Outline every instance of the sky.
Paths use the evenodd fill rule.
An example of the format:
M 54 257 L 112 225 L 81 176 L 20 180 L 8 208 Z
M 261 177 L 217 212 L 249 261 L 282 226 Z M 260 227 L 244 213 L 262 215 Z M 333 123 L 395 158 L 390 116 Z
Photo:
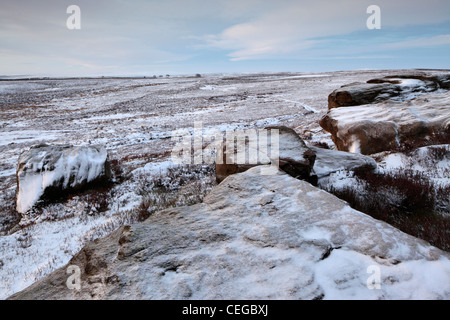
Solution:
M 47 0 L 2 0 L 0 4 L 0 76 L 138 76 L 254 72 L 321 72 L 345 70 L 418 68 L 450 69 L 450 0 L 318 0 L 314 1 L 292 0 Z M 375 16 L 366 10 L 371 4 L 380 7 L 380 29 L 369 29 L 366 22 Z M 79 20 L 74 20 L 73 11 L 66 12 L 71 4 L 80 8 Z M 68 29 L 68 22 L 79 22 L 80 29 Z

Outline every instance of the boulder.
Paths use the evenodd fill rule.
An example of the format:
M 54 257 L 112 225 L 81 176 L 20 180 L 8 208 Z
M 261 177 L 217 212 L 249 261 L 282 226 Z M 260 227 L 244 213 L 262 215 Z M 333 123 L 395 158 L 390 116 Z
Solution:
M 294 178 L 280 170 L 273 175 L 261 175 L 269 166 L 256 166 L 243 173 L 230 176 L 212 190 L 202 203 L 193 206 L 168 209 L 158 212 L 142 223 L 123 226 L 106 236 L 88 244 L 64 266 L 8 299 L 112 299 L 192 299 L 196 300 L 233 299 L 253 300 L 260 299 L 450 299 L 448 276 L 450 272 L 450 255 L 381 221 L 376 220 L 349 207 L 347 203 L 308 183 Z
M 351 106 L 367 104 L 389 97 L 398 95 L 400 91 L 395 84 L 387 83 L 354 83 L 352 84 L 343 86 L 340 88 L 333 91 L 328 97 L 328 108 L 331 109 L 346 106 Z
M 378 79 L 372 79 L 364 83 L 354 83 L 342 86 L 342 87 L 333 91 L 328 98 L 328 109 L 351 106 L 365 105 L 385 101 L 390 99 L 398 101 L 409 100 L 413 98 L 419 94 L 434 91 L 441 87 L 448 88 L 449 75 L 442 75 L 438 77 L 431 77 L 415 75 L 401 75 L 397 76 L 390 76 Z
M 316 158 L 314 166 L 314 171 L 319 179 L 341 170 L 350 171 L 367 169 L 368 170 L 374 170 L 378 167 L 376 161 L 371 157 L 356 153 L 352 153 L 335 150 L 326 149 L 313 146 L 308 147 L 316 154 Z
M 274 141 L 270 138 L 261 143 L 261 138 L 258 139 L 256 135 L 251 136 L 247 135 L 248 140 L 245 146 L 246 154 L 253 154 L 256 161 L 248 161 L 242 162 L 236 161 L 236 148 L 232 148 L 226 149 L 226 144 L 222 144 L 218 149 L 222 151 L 223 159 L 220 163 L 216 161 L 216 179 L 219 184 L 222 181 L 229 175 L 245 171 L 253 167 L 264 164 L 271 164 L 278 167 L 295 178 L 308 179 L 315 161 L 315 155 L 293 129 L 283 126 L 274 126 L 263 129 L 267 132 L 270 132 L 270 137 L 277 129 L 278 135 L 278 152 L 272 152 L 275 147 Z
M 388 101 L 381 103 L 341 108 L 333 108 L 320 120 L 320 124 L 326 131 L 330 132 L 338 150 L 352 152 L 359 152 L 363 154 L 372 154 L 397 148 L 406 140 L 416 140 L 426 139 L 429 134 L 434 133 L 449 134 L 450 126 L 450 94 L 447 90 L 440 93 L 424 94 L 417 98 L 406 102 L 396 102 Z
M 17 212 L 23 214 L 33 207 L 41 198 L 53 197 L 67 191 L 79 189 L 92 182 L 109 178 L 109 166 L 107 152 L 105 148 L 101 146 L 86 146 L 58 145 L 51 146 L 46 144 L 41 144 L 30 148 L 29 150 L 22 152 L 19 156 L 16 175 L 17 179 L 16 206 Z
M 429 75 L 422 73 L 418 74 L 407 74 L 392 76 L 387 76 L 381 79 L 382 82 L 386 80 L 395 79 L 400 80 L 400 85 L 402 81 L 403 82 L 408 82 L 408 80 L 419 80 L 425 83 L 429 88 L 425 91 L 432 91 L 436 89 L 450 89 L 450 73 L 445 74 Z M 372 82 L 376 82 L 379 80 L 375 79 L 376 80 L 371 80 L 367 81 L 368 83 Z

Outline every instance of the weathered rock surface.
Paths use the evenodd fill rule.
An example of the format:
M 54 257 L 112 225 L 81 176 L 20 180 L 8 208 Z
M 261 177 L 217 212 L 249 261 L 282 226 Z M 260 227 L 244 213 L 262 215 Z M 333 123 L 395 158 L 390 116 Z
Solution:
M 332 134 L 332 138 L 338 149 L 342 151 L 357 152 L 364 154 L 371 154 L 396 148 L 406 139 L 421 139 L 433 132 L 437 133 L 448 134 L 450 127 L 450 94 L 447 90 L 441 93 L 424 94 L 417 98 L 406 102 L 388 102 L 341 108 L 333 108 L 321 119 L 320 124 L 324 129 Z
M 384 97 L 391 97 L 400 93 L 400 91 L 395 84 L 387 83 L 354 83 L 342 87 L 333 91 L 328 97 L 328 105 L 329 109 L 345 106 L 352 106 L 366 104 L 374 102 L 383 98 L 378 98 L 379 96 Z
M 316 158 L 314 166 L 314 171 L 319 179 L 332 173 L 340 170 L 351 171 L 361 169 L 373 170 L 377 168 L 377 164 L 373 158 L 356 153 L 352 153 L 335 150 L 326 149 L 313 146 L 308 147 L 316 154 Z
M 333 91 L 328 98 L 328 107 L 330 109 L 348 106 L 355 106 L 381 102 L 390 99 L 400 101 L 413 99 L 417 94 L 431 92 L 441 88 L 448 89 L 450 82 L 450 75 L 431 76 L 419 75 L 400 75 L 398 76 L 391 76 L 379 79 L 374 79 L 370 80 L 365 83 L 354 83 L 342 86 L 342 87 Z
M 50 196 L 54 193 L 60 192 L 64 190 L 83 188 L 86 184 L 109 176 L 109 168 L 107 152 L 105 148 L 100 146 L 81 146 L 75 147 L 71 145 L 60 145 L 52 146 L 44 144 L 32 147 L 28 150 L 21 153 L 18 160 L 17 171 L 17 181 L 16 210 L 20 213 L 24 213 L 33 207 L 41 197 Z
M 226 150 L 224 145 L 218 148 L 223 150 L 223 159 L 222 163 L 216 163 L 216 179 L 219 183 L 225 179 L 229 175 L 245 171 L 253 167 L 264 164 L 270 164 L 275 165 L 287 173 L 294 177 L 302 179 L 308 179 L 315 160 L 315 154 L 308 148 L 304 142 L 293 129 L 283 126 L 277 126 L 264 128 L 269 132 L 273 130 L 278 130 L 279 139 L 278 142 L 278 151 L 275 155 L 279 157 L 275 157 L 271 150 L 276 147 L 271 139 L 267 139 L 267 144 L 261 144 L 259 139 L 257 140 L 255 136 L 249 140 L 246 146 L 246 154 L 253 154 L 255 161 L 246 161 L 246 163 L 240 163 L 235 159 L 236 155 L 236 149 L 230 150 Z
M 85 246 L 67 265 L 10 298 L 13 299 L 320 299 L 450 299 L 450 287 L 448 281 L 450 266 L 449 254 L 431 246 L 384 223 L 352 209 L 344 202 L 304 181 L 296 179 L 281 171 L 273 175 L 261 175 L 262 170 L 269 170 L 272 166 L 257 166 L 243 173 L 230 176 L 219 185 L 199 205 L 162 210 L 142 223 L 121 227 L 107 236 Z M 66 283 L 71 275 L 67 273 L 68 266 L 80 267 L 80 290 L 69 290 Z

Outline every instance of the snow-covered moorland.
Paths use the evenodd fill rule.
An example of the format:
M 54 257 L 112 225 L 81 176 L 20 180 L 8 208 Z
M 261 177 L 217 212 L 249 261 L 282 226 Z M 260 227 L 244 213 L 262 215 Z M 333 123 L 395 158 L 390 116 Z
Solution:
M 208 166 L 192 167 L 178 167 L 171 163 L 170 154 L 173 144 L 170 139 L 178 129 L 191 129 L 196 121 L 201 121 L 205 130 L 225 130 L 273 125 L 283 125 L 293 128 L 308 143 L 333 145 L 329 134 L 318 125 L 319 120 L 327 111 L 327 99 L 331 91 L 345 84 L 402 73 L 397 71 L 358 71 L 317 74 L 288 73 L 272 74 L 209 75 L 201 77 L 169 77 L 154 79 L 92 79 L 8 81 L 0 83 L 0 298 L 4 299 L 30 285 L 65 264 L 89 241 L 106 235 L 122 225 L 138 221 L 151 212 L 170 206 L 187 205 L 200 202 L 215 184 L 214 169 Z M 63 201 L 39 206 L 20 216 L 15 213 L 16 167 L 20 153 L 38 143 L 84 145 L 103 145 L 108 151 L 110 160 L 115 164 L 116 182 L 103 190 L 89 190 L 69 196 Z M 386 155 L 381 170 L 393 168 L 395 163 L 400 163 L 400 155 Z M 448 171 L 443 173 L 440 181 L 448 181 Z M 448 166 L 449 159 L 439 166 Z

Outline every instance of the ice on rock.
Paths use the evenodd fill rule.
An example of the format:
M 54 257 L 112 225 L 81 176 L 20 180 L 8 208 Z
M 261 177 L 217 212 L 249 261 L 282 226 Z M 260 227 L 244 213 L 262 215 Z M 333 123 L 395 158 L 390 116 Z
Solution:
M 107 152 L 105 148 L 101 146 L 77 146 L 65 145 L 51 146 L 45 144 L 32 147 L 20 155 L 17 168 L 17 185 L 16 210 L 20 213 L 24 213 L 33 207 L 36 203 L 46 192 L 50 188 L 55 188 L 56 190 L 77 189 L 97 179 L 108 176 Z

